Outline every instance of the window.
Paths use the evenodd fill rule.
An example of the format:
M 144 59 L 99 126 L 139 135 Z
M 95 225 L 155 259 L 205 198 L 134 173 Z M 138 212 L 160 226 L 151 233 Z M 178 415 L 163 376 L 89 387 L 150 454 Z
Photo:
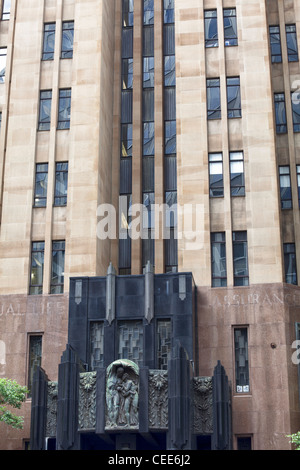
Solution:
M 42 60 L 44 61 L 49 60 L 53 60 L 54 56 L 55 40 L 55 34 L 56 24 L 54 23 L 49 23 L 44 25 L 43 48 L 42 55 Z
M 236 390 L 237 393 L 247 393 L 250 391 L 249 382 L 249 369 L 248 346 L 248 332 L 247 328 L 235 328 L 234 331 L 235 362 L 235 368 Z
M 44 249 L 45 245 L 44 242 L 32 242 L 31 259 L 31 267 L 30 280 L 30 284 L 29 295 L 41 295 L 43 290 L 43 279 L 44 257 Z
M 287 131 L 287 119 L 286 114 L 285 97 L 284 93 L 275 93 L 274 95 L 275 113 L 276 129 L 276 133 L 279 134 L 286 133 Z
M 133 14 L 134 7 L 134 1 L 132 0 L 123 0 L 123 27 L 132 27 L 133 25 L 134 12 Z
M 154 87 L 154 57 L 144 57 L 143 60 L 143 88 Z
M 47 163 L 43 163 L 41 164 L 36 164 L 35 184 L 34 207 L 46 207 L 47 197 L 48 172 L 48 165 Z
M 62 27 L 62 39 L 61 54 L 61 58 L 64 59 L 68 59 L 73 57 L 73 52 L 74 30 L 74 21 L 69 21 L 67 22 L 63 22 Z
M 118 323 L 118 359 L 127 359 L 132 361 L 138 364 L 141 364 L 143 359 L 143 349 L 144 351 L 143 342 L 143 325 L 142 321 L 132 321 L 122 321 Z
M 172 327 L 171 320 L 158 320 L 157 323 L 157 362 L 158 360 L 157 368 L 161 370 L 167 370 L 168 366 L 168 359 L 170 358 L 171 350 Z
M 38 130 L 44 131 L 45 130 L 50 130 L 51 114 L 51 113 L 52 91 L 49 90 L 45 91 L 41 91 L 40 94 L 40 102 L 39 117 Z
M 237 450 L 243 450 L 250 451 L 252 448 L 252 440 L 251 436 L 241 436 L 237 437 Z
M 164 86 L 175 86 L 176 77 L 175 66 L 175 55 L 166 55 L 164 58 Z
M 227 78 L 227 108 L 228 118 L 237 118 L 241 117 L 241 107 L 240 84 L 240 78 L 238 77 L 234 77 L 230 78 Z
M 155 263 L 155 252 L 154 237 L 152 234 L 155 224 L 154 205 L 155 201 L 154 192 L 143 192 L 143 208 L 142 231 L 143 229 L 142 238 L 142 267 L 144 268 L 149 260 L 153 267 Z
M 31 399 L 32 391 L 33 379 L 36 368 L 41 367 L 42 351 L 42 335 L 30 335 L 29 338 L 28 364 L 28 376 L 27 387 L 29 391 L 28 396 Z
M 281 63 L 282 61 L 281 38 L 280 40 L 280 30 L 279 26 L 270 26 L 269 29 L 270 44 L 271 52 L 271 59 L 272 63 Z
M 164 0 L 164 23 L 174 23 L 174 0 Z
M 165 154 L 175 154 L 176 152 L 176 120 L 171 120 L 173 121 L 165 121 Z
M 285 281 L 288 285 L 289 284 L 297 285 L 297 274 L 296 257 L 295 244 L 293 243 L 285 243 L 284 246 L 284 257 L 285 277 Z
M 205 37 L 205 45 L 207 48 L 212 47 L 218 47 L 218 37 L 217 16 L 217 10 L 208 10 L 204 12 Z
M 0 83 L 4 83 L 5 81 L 6 66 L 7 58 L 7 47 L 1 47 L 0 50 Z
M 62 89 L 60 90 L 59 91 L 59 100 L 58 121 L 58 129 L 69 129 L 70 127 L 71 102 L 71 89 Z
M 292 207 L 292 197 L 291 186 L 290 171 L 290 167 L 288 166 L 282 166 L 280 167 L 279 168 L 279 176 L 280 190 L 281 208 L 284 209 L 291 209 Z
M 207 79 L 207 117 L 209 120 L 214 119 L 220 119 L 221 117 L 221 113 L 220 90 L 220 79 Z
M 237 35 L 237 28 L 236 9 L 234 8 L 232 9 L 224 9 L 223 13 L 224 29 L 224 36 L 225 46 L 234 46 L 238 44 Z
M 149 25 L 154 24 L 154 0 L 144 0 L 144 19 L 143 21 L 144 25 Z
M 132 124 L 122 124 L 121 129 L 121 157 L 131 157 L 132 155 Z
M 297 41 L 296 26 L 294 25 L 286 25 L 286 36 L 287 44 L 288 60 L 289 62 L 293 62 L 298 61 L 298 50 Z
M 91 370 L 95 370 L 104 366 L 104 322 L 90 322 L 90 362 Z
M 223 197 L 224 195 L 223 167 L 223 158 L 222 153 L 210 153 L 209 156 L 209 179 L 210 197 Z
M 248 264 L 247 233 L 246 231 L 240 231 L 238 232 L 233 232 L 233 257 L 234 279 L 234 286 L 249 286 Z
M 177 229 L 171 227 L 169 230 L 169 238 L 164 239 L 165 251 L 165 272 L 177 272 L 178 268 L 178 248 Z
M 212 275 L 212 287 L 227 287 L 227 280 L 226 257 L 226 250 L 225 235 L 224 231 L 219 233 L 211 233 L 211 253 Z
M 63 293 L 64 289 L 64 272 L 65 250 L 65 241 L 52 241 L 52 266 L 51 281 L 50 294 L 59 294 Z
M 300 104 L 299 95 L 296 93 L 292 92 L 291 95 L 292 112 L 293 122 L 293 131 L 296 132 L 300 132 Z
M 68 163 L 66 162 L 57 162 L 56 165 L 55 187 L 54 204 L 56 206 L 65 206 L 67 203 L 68 178 Z
M 8 20 L 10 19 L 11 1 L 12 0 L 3 0 L 2 15 L 1 19 L 4 20 Z
M 126 90 L 127 89 L 132 89 L 133 83 L 133 59 L 131 58 L 124 58 L 126 59 L 122 59 L 122 89 Z
M 230 152 L 230 176 L 231 196 L 245 196 L 245 190 L 244 167 L 244 159 L 243 152 L 240 151 L 236 152 Z

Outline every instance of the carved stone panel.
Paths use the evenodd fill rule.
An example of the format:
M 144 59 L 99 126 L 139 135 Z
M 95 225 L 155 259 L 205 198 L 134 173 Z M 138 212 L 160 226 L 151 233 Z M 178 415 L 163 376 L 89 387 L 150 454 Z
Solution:
M 114 362 L 107 368 L 106 375 L 106 430 L 123 430 L 138 429 L 139 421 L 138 417 L 139 411 L 139 368 L 134 362 L 127 360 L 121 359 Z
M 58 382 L 48 382 L 47 400 L 46 421 L 46 436 L 51 438 L 56 437 L 57 415 L 57 409 L 58 387 Z
M 212 383 L 212 377 L 197 377 L 193 379 L 192 386 L 193 386 L 194 418 L 194 434 L 211 434 L 213 431 L 213 406 Z
M 95 429 L 96 425 L 96 372 L 89 372 L 85 373 L 80 373 L 79 400 L 78 419 L 78 423 L 79 431 L 91 430 Z
M 149 373 L 149 428 L 156 429 L 168 429 L 168 375 L 167 371 L 163 370 L 150 370 Z

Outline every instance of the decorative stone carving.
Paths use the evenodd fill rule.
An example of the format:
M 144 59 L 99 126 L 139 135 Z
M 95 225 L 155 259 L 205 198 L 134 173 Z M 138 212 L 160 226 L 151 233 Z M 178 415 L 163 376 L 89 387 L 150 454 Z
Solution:
M 138 417 L 139 395 L 139 369 L 137 365 L 131 361 L 127 360 L 118 360 L 113 363 L 107 368 L 106 375 L 106 429 L 111 430 L 118 429 L 137 429 L 139 422 Z
M 213 431 L 213 407 L 212 384 L 212 377 L 198 377 L 193 379 L 193 385 L 194 407 L 194 434 L 211 434 Z
M 79 401 L 78 418 L 78 422 L 79 430 L 90 430 L 95 429 L 96 425 L 96 379 L 97 375 L 96 372 L 89 372 L 85 373 L 80 373 Z
M 167 371 L 161 370 L 150 370 L 149 373 L 149 428 L 158 429 L 166 429 L 168 426 L 168 375 Z
M 58 382 L 48 382 L 47 399 L 46 422 L 46 437 L 56 437 L 57 414 L 57 409 L 58 387 Z

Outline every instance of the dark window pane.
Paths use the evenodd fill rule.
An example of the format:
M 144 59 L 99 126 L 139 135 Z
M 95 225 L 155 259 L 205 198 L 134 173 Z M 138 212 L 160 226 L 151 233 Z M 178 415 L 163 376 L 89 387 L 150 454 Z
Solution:
M 122 62 L 122 89 L 132 89 L 133 81 L 133 59 L 123 59 Z
M 55 37 L 55 27 L 56 27 L 55 23 L 51 23 L 49 24 L 45 24 L 44 26 L 44 30 L 43 47 L 42 60 L 52 60 L 54 57 Z
M 143 124 L 143 155 L 145 156 L 154 155 L 155 146 L 154 135 L 155 128 L 154 127 L 154 122 L 147 122 Z
M 280 30 L 279 26 L 270 26 L 269 29 L 270 41 L 271 53 L 271 57 L 272 63 L 281 63 L 282 61 L 281 41 L 280 36 Z
M 284 133 L 288 132 L 287 131 L 287 119 L 286 114 L 285 97 L 284 93 L 275 93 L 274 97 L 275 105 L 275 110 L 276 130 L 277 134 Z
M 167 86 L 175 86 L 176 79 L 175 64 L 175 55 L 168 55 L 164 57 L 164 85 Z
M 144 156 L 142 162 L 142 174 L 143 172 L 142 181 L 142 188 L 143 192 L 154 192 L 154 157 L 152 156 Z
M 220 80 L 218 79 L 208 79 L 207 82 L 207 107 L 208 119 L 220 119 L 221 117 L 221 113 L 220 90 Z
M 292 108 L 293 124 L 293 128 L 294 132 L 300 132 L 300 105 L 299 94 L 297 93 L 292 93 L 291 96 Z
M 218 37 L 217 16 L 217 10 L 208 10 L 210 11 L 205 11 L 204 15 L 205 33 L 205 46 L 208 47 L 217 47 L 218 45 Z
M 143 28 L 143 56 L 146 57 L 153 57 L 154 55 L 154 27 L 152 26 L 147 26 Z
M 234 118 L 241 117 L 241 107 L 240 84 L 240 80 L 237 76 L 233 78 L 227 78 L 227 106 L 228 118 Z
M 28 364 L 28 380 L 27 387 L 29 391 L 28 398 L 31 398 L 32 391 L 32 387 L 34 374 L 37 368 L 41 366 L 42 352 L 42 336 L 37 335 L 33 335 L 29 337 L 29 341 Z
M 296 257 L 295 244 L 293 243 L 287 243 L 285 244 L 284 245 L 284 255 L 285 277 L 285 282 L 289 284 L 297 285 L 297 272 Z
M 120 194 L 128 194 L 132 192 L 132 159 L 130 158 L 121 158 L 120 163 Z
M 234 286 L 245 286 L 249 285 L 248 264 L 248 259 L 247 236 L 247 232 L 233 232 L 233 255 L 234 277 Z
M 144 25 L 154 24 L 154 0 L 144 0 L 144 17 L 143 21 Z
M 142 321 L 120 321 L 118 324 L 118 359 L 127 359 L 141 365 L 143 360 L 143 354 L 144 350 L 143 343 L 144 343 L 143 336 L 144 330 Z
M 298 50 L 297 41 L 296 26 L 294 25 L 286 25 L 286 34 L 287 44 L 288 60 L 289 62 L 293 62 L 298 61 Z
M 132 156 L 132 125 L 130 124 L 123 124 L 121 127 L 121 156 L 123 157 L 127 157 Z
M 153 88 L 154 86 L 154 57 L 144 57 L 143 60 L 143 87 L 145 88 L 149 88 L 147 87 Z
M 218 233 L 211 233 L 211 253 L 212 275 L 212 287 L 227 287 L 227 279 L 226 258 L 226 254 L 225 233 L 222 232 Z
M 164 55 L 174 55 L 175 53 L 175 33 L 174 24 L 165 24 L 163 29 L 164 35 Z
M 284 209 L 291 209 L 292 207 L 292 196 L 291 187 L 290 170 L 289 166 L 281 166 L 283 167 L 279 167 L 279 176 L 280 188 L 281 208 Z
M 123 27 L 132 27 L 133 25 L 134 13 L 133 15 L 134 9 L 134 0 L 123 0 L 123 6 L 122 10 L 123 14 Z
M 143 122 L 149 122 L 154 121 L 154 89 L 152 88 L 147 89 L 147 88 L 143 90 L 143 105 L 142 103 L 143 111 L 142 109 L 143 115 Z
M 96 370 L 96 369 L 104 366 L 104 322 L 90 322 L 90 362 L 91 370 Z
M 44 242 L 32 242 L 31 263 L 30 286 L 29 294 L 34 295 L 38 295 L 42 294 L 43 286 L 43 278 L 44 256 Z
M 224 15 L 224 36 L 225 46 L 234 46 L 238 44 L 237 37 L 237 28 L 236 13 L 236 9 L 225 9 L 223 13 Z
M 239 328 L 234 330 L 235 354 L 235 366 L 236 388 L 236 392 L 241 393 L 247 393 L 250 391 L 249 382 L 249 370 L 248 347 L 248 333 L 247 328 Z
M 215 154 L 209 154 L 209 175 L 210 197 L 223 197 L 224 193 L 223 170 L 222 153 L 217 153 Z
M 174 23 L 174 0 L 164 0 L 164 23 Z
M 165 191 L 176 191 L 177 189 L 177 160 L 176 156 L 172 155 L 170 155 L 165 157 L 164 162 L 164 185 Z
M 50 130 L 51 114 L 51 113 L 52 91 L 41 91 L 40 94 L 40 102 L 39 115 L 39 119 L 38 130 Z
M 63 89 L 59 91 L 59 100 L 58 121 L 58 129 L 69 129 L 70 127 L 71 102 L 71 90 L 69 89 Z
M 175 120 L 173 121 L 166 121 L 165 124 L 165 154 L 175 154 L 176 152 L 176 122 Z
M 176 119 L 176 91 L 175 87 L 166 87 L 164 90 L 164 117 L 166 121 L 172 121 Z
M 231 196 L 245 196 L 245 188 L 244 167 L 244 163 L 243 152 L 230 152 L 230 178 L 231 192 Z
M 68 163 L 66 162 L 64 163 L 56 163 L 56 167 L 55 188 L 54 205 L 57 206 L 65 206 L 67 203 L 68 178 Z
M 159 320 L 157 323 L 157 368 L 161 370 L 168 370 L 168 361 L 170 358 L 172 342 L 172 325 L 171 320 Z
M 74 57 L 73 56 L 73 52 L 74 30 L 74 24 L 73 20 L 68 22 L 63 22 L 62 31 L 62 41 L 61 54 L 61 58 L 65 59 Z
M 132 90 L 123 90 L 121 94 L 121 120 L 122 124 L 127 124 L 132 123 Z
M 58 294 L 63 293 L 64 287 L 64 271 L 65 249 L 65 241 L 54 241 L 52 244 L 52 263 L 51 286 L 51 294 Z
M 35 188 L 34 205 L 36 207 L 46 207 L 47 194 L 48 172 L 48 164 L 38 164 L 37 163 L 36 168 Z
M 133 56 L 133 30 L 132 28 L 126 29 L 123 28 L 122 33 L 122 58 L 132 58 Z

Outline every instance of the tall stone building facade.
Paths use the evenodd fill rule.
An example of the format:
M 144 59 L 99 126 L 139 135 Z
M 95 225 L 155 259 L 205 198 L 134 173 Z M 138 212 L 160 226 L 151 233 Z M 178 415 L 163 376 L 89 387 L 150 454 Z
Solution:
M 76 288 L 70 297 L 70 283 L 108 277 L 114 270 L 120 281 L 146 275 L 149 270 L 157 275 L 192 273 L 195 290 L 195 311 L 193 317 L 193 361 L 196 377 L 213 377 L 215 366 L 220 360 L 230 381 L 231 439 L 232 449 L 290 449 L 287 434 L 300 430 L 300 400 L 297 346 L 300 336 L 300 218 L 300 75 L 298 46 L 300 39 L 300 4 L 293 0 L 1 0 L 0 43 L 0 353 L 0 376 L 12 378 L 32 389 L 34 368 L 40 365 L 51 383 L 57 381 L 59 364 L 70 339 L 75 338 L 68 325 L 76 304 Z M 32 397 L 30 393 L 21 411 L 25 418 L 23 432 L 0 425 L 0 449 L 23 449 L 29 447 Z M 91 326 L 85 351 L 95 348 L 97 333 Z M 94 355 L 88 359 L 87 372 L 98 369 Z M 173 323 L 171 293 L 168 320 Z M 168 303 L 168 290 L 163 301 Z

